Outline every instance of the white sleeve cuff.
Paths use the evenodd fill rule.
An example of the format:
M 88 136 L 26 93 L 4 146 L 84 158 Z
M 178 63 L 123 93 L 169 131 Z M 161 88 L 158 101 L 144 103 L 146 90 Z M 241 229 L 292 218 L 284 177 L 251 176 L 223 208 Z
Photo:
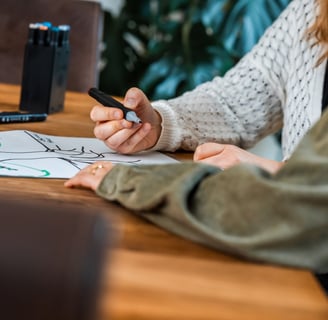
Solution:
M 168 101 L 163 100 L 159 100 L 152 103 L 153 108 L 159 113 L 162 119 L 162 129 L 161 134 L 156 144 L 151 150 L 175 151 L 180 148 L 181 142 L 181 131 L 177 122 L 177 117 L 172 109 L 169 105 Z

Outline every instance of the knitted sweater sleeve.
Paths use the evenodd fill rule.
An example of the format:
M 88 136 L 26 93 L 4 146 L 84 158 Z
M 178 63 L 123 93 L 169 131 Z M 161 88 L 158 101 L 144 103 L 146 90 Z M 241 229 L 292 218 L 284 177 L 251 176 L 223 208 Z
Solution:
M 273 25 L 269 27 L 256 46 L 236 65 L 222 77 L 216 77 L 211 81 L 205 83 L 177 98 L 165 101 L 161 100 L 153 102 L 153 107 L 161 114 L 163 127 L 161 136 L 154 149 L 173 151 L 178 149 L 193 150 L 200 144 L 210 141 L 214 142 L 235 144 L 248 149 L 265 136 L 282 128 L 283 116 L 282 106 L 285 100 L 285 85 L 289 60 L 290 48 L 293 44 L 294 38 L 300 38 L 304 36 L 304 30 L 299 30 L 296 26 L 295 19 L 306 19 L 303 7 L 305 2 L 310 2 L 314 0 L 294 0 L 283 12 Z

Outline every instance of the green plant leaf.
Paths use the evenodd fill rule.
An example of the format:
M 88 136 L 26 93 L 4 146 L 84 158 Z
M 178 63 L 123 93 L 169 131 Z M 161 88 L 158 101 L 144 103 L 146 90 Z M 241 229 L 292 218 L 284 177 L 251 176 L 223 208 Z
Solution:
M 109 43 L 104 54 L 107 64 L 101 76 L 101 88 L 113 94 L 122 95 L 130 86 L 139 86 L 151 99 L 172 98 L 216 76 L 221 76 L 237 62 L 244 54 L 248 52 L 291 0 L 172 0 L 168 1 L 154 0 L 126 0 L 124 9 L 118 17 L 107 19 L 105 40 Z
M 234 56 L 240 57 L 251 50 L 251 49 L 259 39 L 264 32 L 272 23 L 284 8 L 291 0 L 280 0 L 279 3 L 272 0 L 238 0 L 240 1 L 235 1 L 235 3 L 227 14 L 225 22 L 222 28 L 222 38 L 224 47 Z

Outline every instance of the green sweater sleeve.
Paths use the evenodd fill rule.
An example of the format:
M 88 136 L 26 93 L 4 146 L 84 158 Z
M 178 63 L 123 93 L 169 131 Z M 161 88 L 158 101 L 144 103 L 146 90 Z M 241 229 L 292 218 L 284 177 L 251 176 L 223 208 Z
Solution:
M 185 238 L 248 259 L 310 269 L 317 272 L 328 272 L 328 112 L 303 139 L 295 152 L 288 162 L 276 175 L 272 175 L 256 167 L 242 165 L 223 171 L 215 167 L 189 162 L 174 164 L 138 166 L 129 166 L 117 165 L 102 181 L 97 191 L 99 195 L 111 201 L 116 201 L 162 227 Z

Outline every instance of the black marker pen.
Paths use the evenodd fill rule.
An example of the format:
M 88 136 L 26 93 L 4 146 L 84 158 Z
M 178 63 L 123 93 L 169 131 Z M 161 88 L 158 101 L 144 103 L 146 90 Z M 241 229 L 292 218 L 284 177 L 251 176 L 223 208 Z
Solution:
M 6 112 L 0 112 L 0 124 L 13 123 L 30 122 L 34 122 L 45 121 L 47 117 L 47 113 L 32 113 L 12 112 L 8 112 L 4 111 Z
M 126 107 L 121 103 L 113 98 L 109 95 L 108 95 L 96 88 L 93 88 L 89 89 L 88 94 L 103 105 L 109 107 L 113 107 L 118 108 L 123 111 L 124 115 L 124 118 L 129 121 L 137 123 L 142 123 L 141 119 L 137 117 L 136 113 L 132 110 Z

